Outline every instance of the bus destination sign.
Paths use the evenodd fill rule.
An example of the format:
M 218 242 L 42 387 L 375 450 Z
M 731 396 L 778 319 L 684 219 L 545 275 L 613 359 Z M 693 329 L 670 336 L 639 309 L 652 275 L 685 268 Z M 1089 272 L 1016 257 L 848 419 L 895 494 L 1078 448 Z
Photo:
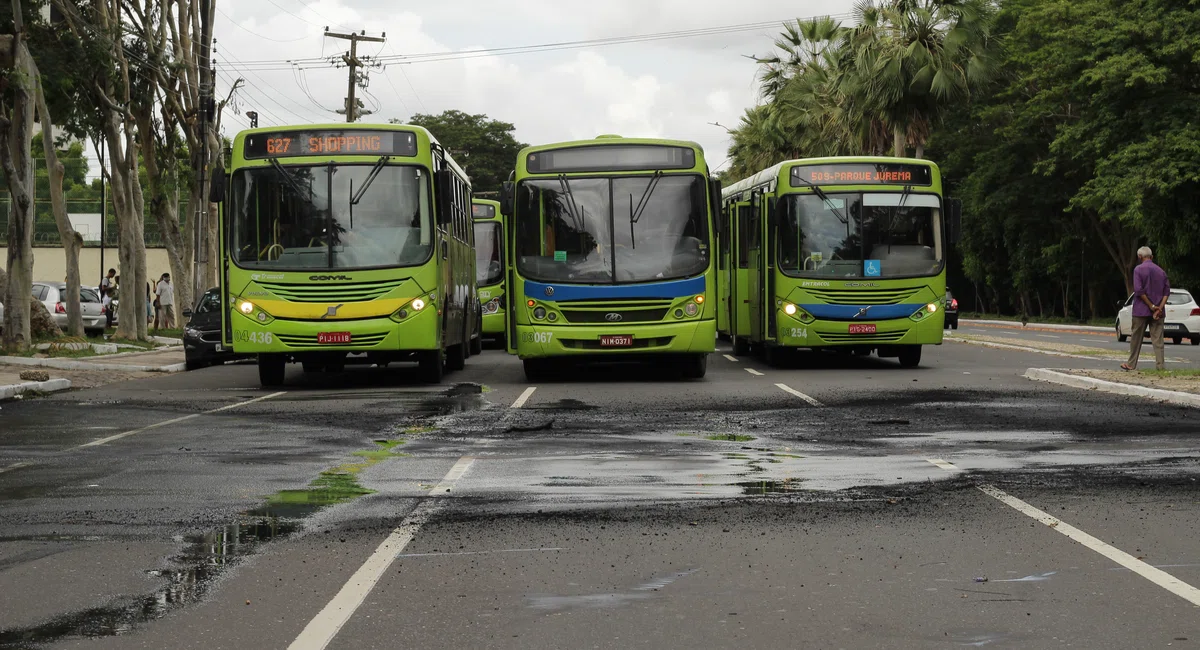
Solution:
M 342 131 L 294 131 L 274 133 L 254 133 L 245 138 L 244 157 L 248 159 L 274 157 L 329 155 L 376 155 L 417 156 L 416 136 L 413 132 L 395 131 L 346 130 Z
M 695 151 L 690 148 L 658 145 L 618 145 L 614 144 L 572 147 L 545 151 L 529 154 L 527 158 L 527 168 L 530 173 L 554 173 L 600 171 L 690 169 L 696 165 Z
M 928 165 L 890 163 L 835 163 L 831 164 L 799 165 L 791 168 L 791 186 L 796 187 L 806 187 L 810 185 L 897 185 L 928 186 L 932 185 L 932 171 Z

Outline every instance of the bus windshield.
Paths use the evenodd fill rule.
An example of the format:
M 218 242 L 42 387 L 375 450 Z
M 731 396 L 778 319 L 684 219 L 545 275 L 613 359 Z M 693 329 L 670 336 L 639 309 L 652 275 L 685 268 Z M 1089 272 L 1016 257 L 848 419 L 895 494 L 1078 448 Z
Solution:
M 935 195 L 907 193 L 831 193 L 822 198 L 814 194 L 795 194 L 784 197 L 779 215 L 777 260 L 781 271 L 789 275 L 808 277 L 881 278 L 924 276 L 938 273 L 944 260 L 939 199 Z
M 274 161 L 272 166 L 238 170 L 233 176 L 230 209 L 231 252 L 235 263 L 244 268 L 297 269 L 356 269 L 420 265 L 429 259 L 432 248 L 432 228 L 427 173 L 420 167 L 386 165 L 386 158 L 373 163 L 284 166 Z
M 586 178 L 561 176 L 556 179 L 524 180 L 517 186 L 514 223 L 519 271 L 528 278 L 544 282 L 631 283 L 680 278 L 699 274 L 708 268 L 706 183 L 700 175 L 666 175 L 660 173 L 650 176 Z
M 503 264 L 501 254 L 502 248 L 501 223 L 494 222 L 478 222 L 474 223 L 475 235 L 476 273 L 477 286 L 482 287 L 490 286 L 499 283 L 503 278 Z

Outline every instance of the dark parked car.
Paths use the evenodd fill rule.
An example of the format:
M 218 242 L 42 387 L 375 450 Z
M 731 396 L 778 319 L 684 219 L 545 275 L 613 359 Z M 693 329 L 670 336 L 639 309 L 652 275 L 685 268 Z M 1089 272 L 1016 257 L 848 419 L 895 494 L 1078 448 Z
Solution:
M 193 370 L 212 365 L 217 365 L 244 357 L 226 349 L 221 342 L 221 303 L 219 289 L 214 288 L 207 291 L 198 301 L 194 311 L 184 309 L 183 316 L 190 319 L 186 324 L 184 332 L 185 359 L 187 370 Z
M 945 298 L 945 327 L 956 330 L 958 329 L 959 320 L 958 309 L 958 301 L 953 296 L 951 292 L 947 290 Z

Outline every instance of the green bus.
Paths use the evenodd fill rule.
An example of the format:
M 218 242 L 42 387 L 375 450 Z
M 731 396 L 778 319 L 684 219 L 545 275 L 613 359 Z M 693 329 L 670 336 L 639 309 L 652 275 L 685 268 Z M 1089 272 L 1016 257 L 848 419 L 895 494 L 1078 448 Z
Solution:
M 732 341 L 735 355 L 746 355 L 755 347 L 772 366 L 780 361 L 780 354 L 794 349 L 822 349 L 899 359 L 901 366 L 915 367 L 921 362 L 922 346 L 942 344 L 947 247 L 957 239 L 961 218 L 961 202 L 943 199 L 939 167 L 927 160 L 881 157 L 833 157 L 785 161 L 723 189 L 718 266 L 721 274 L 718 317 L 721 335 Z
M 502 206 L 509 220 L 508 291 L 508 351 L 521 357 L 528 380 L 537 381 L 567 365 L 589 362 L 656 360 L 673 365 L 687 378 L 703 378 L 709 354 L 715 350 L 716 313 L 714 304 L 716 276 L 711 254 L 714 242 L 713 217 L 720 203 L 720 184 L 711 179 L 700 145 L 690 142 L 605 135 L 595 139 L 530 147 L 521 151 L 512 180 L 503 185 Z
M 476 280 L 482 312 L 481 331 L 484 337 L 504 342 L 506 330 L 506 308 L 504 243 L 505 239 L 504 218 L 498 201 L 477 198 L 472 201 L 476 263 Z
M 227 174 L 214 179 L 213 198 L 221 204 L 221 291 L 228 309 L 223 311 L 223 345 L 240 354 L 256 354 L 262 386 L 283 385 L 287 362 L 301 362 L 304 372 L 339 372 L 348 363 L 384 366 L 396 361 L 417 361 L 424 381 L 439 383 L 445 371 L 462 369 L 465 359 L 479 349 L 479 307 L 476 293 L 470 179 L 429 132 L 418 126 L 339 124 L 282 126 L 241 131 L 234 140 Z

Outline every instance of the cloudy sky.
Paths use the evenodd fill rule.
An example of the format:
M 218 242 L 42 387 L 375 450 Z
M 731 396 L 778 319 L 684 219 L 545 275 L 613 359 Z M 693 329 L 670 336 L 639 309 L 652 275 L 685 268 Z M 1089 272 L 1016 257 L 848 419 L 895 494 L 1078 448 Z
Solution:
M 387 43 L 361 43 L 359 55 L 376 57 L 387 66 L 371 70 L 365 104 L 376 112 L 361 121 L 374 122 L 457 109 L 514 123 L 518 139 L 531 145 L 608 134 L 681 138 L 701 143 L 714 171 L 725 163 L 729 136 L 712 122 L 734 127 L 744 109 L 757 101 L 756 65 L 744 55 L 768 53 L 779 23 L 799 17 L 849 13 L 853 0 L 743 0 L 734 4 L 705 0 L 460 0 L 418 3 L 401 0 L 218 0 L 216 21 L 218 92 L 222 97 L 237 78 L 245 80 L 224 120 L 226 136 L 248 126 L 247 111 L 257 111 L 260 125 L 343 121 L 333 110 L 343 107 L 348 72 L 322 59 L 345 52 L 348 42 L 322 37 L 326 26 L 332 31 L 365 31 L 370 37 L 386 33 Z M 715 30 L 720 33 L 601 46 L 593 45 L 503 55 L 484 52 L 463 57 L 466 52 L 697 30 Z M 452 53 L 400 65 L 401 56 Z

